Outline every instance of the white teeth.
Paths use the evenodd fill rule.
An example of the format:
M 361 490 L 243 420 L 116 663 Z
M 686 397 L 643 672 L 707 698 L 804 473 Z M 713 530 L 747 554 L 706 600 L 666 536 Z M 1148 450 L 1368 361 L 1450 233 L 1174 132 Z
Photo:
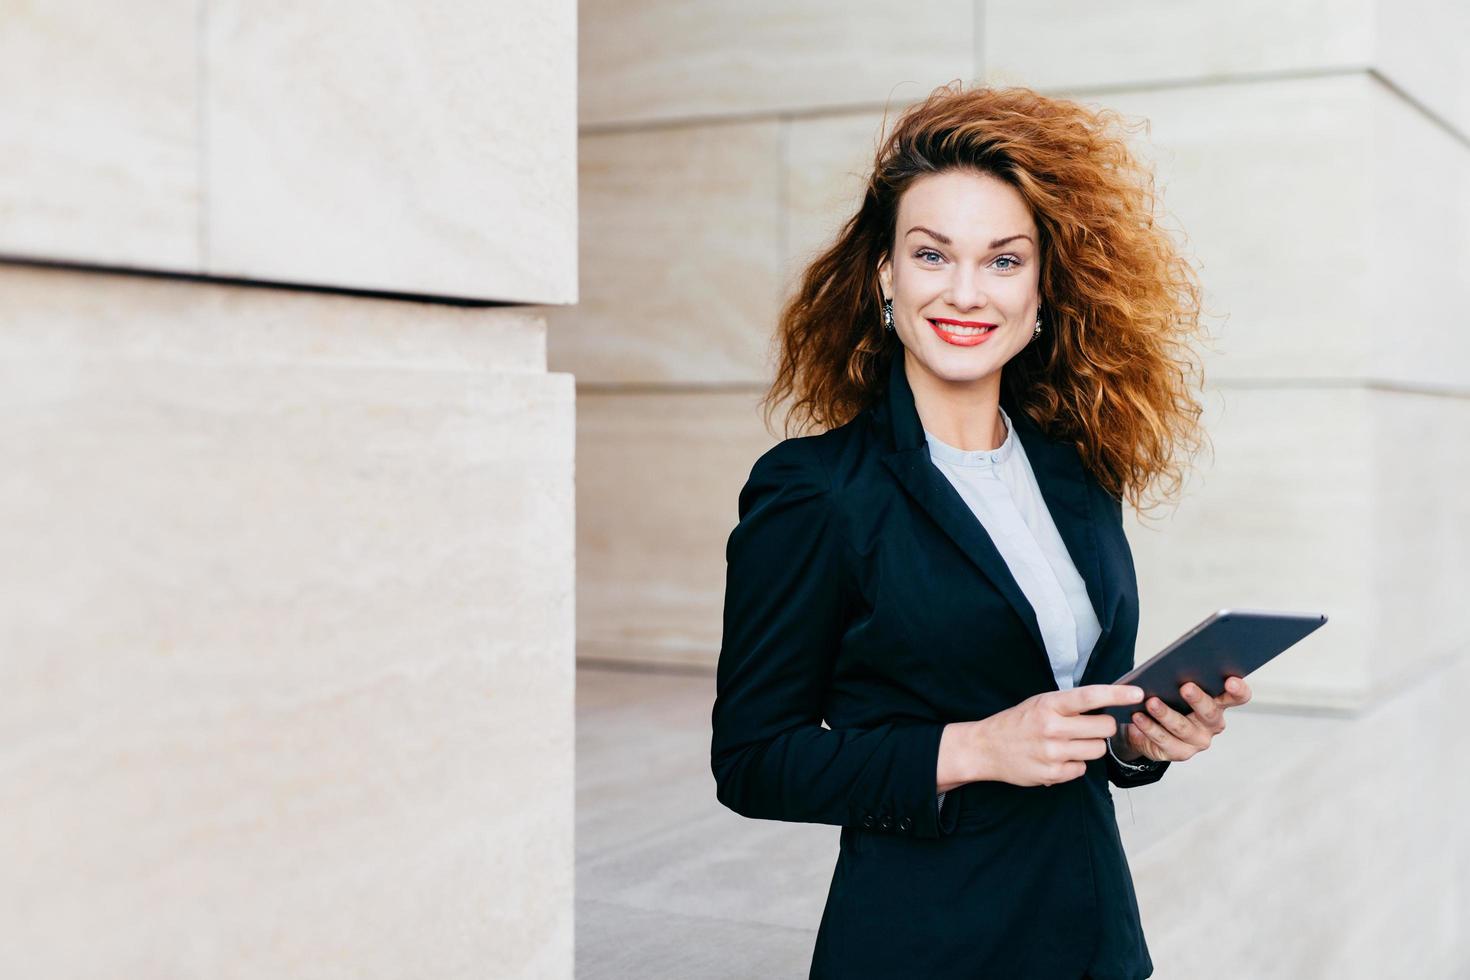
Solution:
M 988 332 L 995 327 L 987 327 L 983 328 L 977 327 L 960 326 L 955 324 L 942 323 L 935 325 L 945 332 L 960 336 L 969 336 Z

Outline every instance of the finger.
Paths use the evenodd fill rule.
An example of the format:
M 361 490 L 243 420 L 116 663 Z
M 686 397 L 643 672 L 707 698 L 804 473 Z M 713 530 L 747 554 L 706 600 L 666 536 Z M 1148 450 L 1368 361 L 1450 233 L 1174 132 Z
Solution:
M 1157 697 L 1148 699 L 1145 705 L 1148 714 L 1167 731 L 1186 743 L 1201 749 L 1207 747 L 1209 743 L 1210 733 L 1199 723 L 1194 715 L 1187 717 L 1174 709 Z
M 1187 760 L 1197 751 L 1196 747 L 1178 737 L 1144 712 L 1134 712 L 1132 727 L 1136 728 L 1147 742 L 1153 745 L 1152 752 L 1153 756 L 1176 760 Z M 1141 749 L 1147 754 L 1151 750 Z
M 1252 693 L 1249 684 L 1240 676 L 1231 676 L 1226 679 L 1224 693 L 1215 699 L 1223 707 L 1234 707 L 1249 702 Z
M 1101 758 L 1107 751 L 1107 743 L 1106 738 L 1081 738 L 1067 741 L 1066 756 L 1069 761 L 1074 761 Z
M 1110 715 L 1104 713 L 1095 715 L 1059 715 L 1051 721 L 1053 726 L 1050 736 L 1074 740 L 1107 738 L 1115 734 L 1120 724 Z
M 1162 748 L 1145 734 L 1135 721 L 1124 726 L 1125 740 L 1133 752 L 1153 761 L 1161 761 L 1167 757 Z
M 1179 688 L 1181 696 L 1192 707 L 1194 717 L 1211 732 L 1217 734 L 1225 729 L 1224 708 L 1215 697 L 1211 697 L 1194 683 L 1188 682 Z
M 1095 684 L 1054 692 L 1052 696 L 1058 711 L 1067 714 L 1079 714 L 1097 708 L 1116 705 L 1139 704 L 1145 695 L 1141 687 L 1130 685 Z
M 1243 679 L 1237 676 L 1232 676 L 1225 679 L 1222 694 L 1213 696 L 1212 700 L 1223 709 L 1246 703 L 1250 698 L 1250 688 Z
M 1139 727 L 1137 721 L 1123 726 L 1124 740 L 1128 742 L 1128 747 L 1141 756 L 1154 762 L 1162 762 L 1170 757 L 1168 753 Z
M 1086 774 L 1086 762 L 1079 759 L 1068 758 L 1054 761 L 1047 764 L 1044 770 L 1052 777 L 1039 779 L 1039 785 L 1048 787 L 1074 779 Z

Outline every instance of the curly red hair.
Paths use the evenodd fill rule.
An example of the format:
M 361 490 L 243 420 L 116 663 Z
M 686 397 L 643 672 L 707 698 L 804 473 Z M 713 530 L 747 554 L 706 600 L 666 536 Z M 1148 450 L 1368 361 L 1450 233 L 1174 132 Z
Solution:
M 849 421 L 879 398 L 891 358 L 903 351 L 899 339 L 881 327 L 877 266 L 893 247 L 899 198 L 914 179 L 956 168 L 991 175 L 1012 185 L 1028 203 L 1040 234 L 1040 289 L 1046 330 L 1003 367 L 1002 382 L 1013 402 L 1053 438 L 1067 438 L 1105 489 L 1137 508 L 1150 484 L 1164 485 L 1163 498 L 1177 495 L 1183 481 L 1180 454 L 1194 455 L 1204 438 L 1195 388 L 1203 385 L 1203 367 L 1188 340 L 1204 333 L 1200 323 L 1201 286 L 1167 231 L 1156 222 L 1154 176 L 1125 143 L 1131 126 L 1115 111 L 1042 95 L 1025 87 L 966 87 L 954 81 L 907 108 L 878 148 L 861 206 L 804 270 L 781 312 L 775 342 L 779 348 L 775 378 L 762 400 L 768 429 L 775 405 L 792 397 L 785 428 L 831 428 Z

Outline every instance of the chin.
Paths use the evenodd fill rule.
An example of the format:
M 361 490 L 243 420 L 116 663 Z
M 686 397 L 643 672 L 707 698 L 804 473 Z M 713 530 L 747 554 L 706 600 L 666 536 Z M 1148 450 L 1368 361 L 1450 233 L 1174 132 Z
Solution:
M 977 363 L 974 359 L 967 360 L 950 356 L 931 360 L 925 364 L 926 369 L 937 378 L 948 383 L 963 384 L 979 381 L 999 370 L 999 366 L 987 359 L 984 364 Z

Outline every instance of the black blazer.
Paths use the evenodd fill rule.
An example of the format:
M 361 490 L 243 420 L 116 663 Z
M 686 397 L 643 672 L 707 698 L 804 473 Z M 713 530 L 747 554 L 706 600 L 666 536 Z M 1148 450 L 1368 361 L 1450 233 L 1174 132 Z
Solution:
M 936 783 L 939 738 L 945 723 L 985 718 L 1040 692 L 1058 690 L 1033 610 L 983 526 L 930 458 L 899 351 L 889 364 L 886 394 L 852 421 L 825 433 L 784 440 L 758 458 L 739 497 L 739 522 L 728 538 L 723 633 L 712 713 L 711 766 L 720 803 L 747 817 L 841 826 L 839 852 L 810 967 L 812 977 L 1147 977 L 1153 972 L 1108 786 L 1137 786 L 1159 780 L 1168 768 L 1130 776 L 1108 756 L 1088 761 L 1085 776 L 1044 788 L 981 780 L 950 790 L 940 813 Z M 1051 439 L 1003 394 L 1002 399 L 1062 539 L 1084 580 L 1102 629 L 1080 683 L 1110 683 L 1132 667 L 1138 623 L 1137 582 L 1118 500 L 1101 487 L 1069 443 Z

